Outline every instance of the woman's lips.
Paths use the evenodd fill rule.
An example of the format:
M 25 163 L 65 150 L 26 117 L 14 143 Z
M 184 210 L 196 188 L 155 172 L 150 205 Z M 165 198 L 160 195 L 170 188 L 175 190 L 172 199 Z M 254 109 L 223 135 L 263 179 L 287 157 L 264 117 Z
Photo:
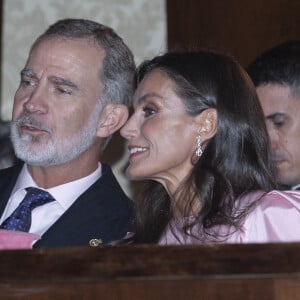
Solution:
M 143 147 L 135 146 L 128 146 L 128 147 L 130 154 L 130 158 L 135 157 L 145 152 L 146 150 L 147 152 L 147 148 Z

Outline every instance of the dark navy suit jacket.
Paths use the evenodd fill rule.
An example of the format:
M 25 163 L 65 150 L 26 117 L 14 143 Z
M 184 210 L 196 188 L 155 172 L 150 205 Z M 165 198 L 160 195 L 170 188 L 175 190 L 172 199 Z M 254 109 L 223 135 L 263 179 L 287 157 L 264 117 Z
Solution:
M 132 202 L 124 193 L 108 165 L 102 164 L 102 177 L 99 179 L 79 197 L 76 200 L 71 206 L 43 235 L 41 239 L 35 243 L 34 248 L 45 247 L 57 247 L 80 246 L 89 245 L 90 239 L 101 239 L 103 244 L 120 239 L 125 236 L 128 231 L 132 231 L 133 207 Z M 0 170 L 0 215 L 2 215 L 16 181 L 23 165 L 19 165 L 11 168 Z

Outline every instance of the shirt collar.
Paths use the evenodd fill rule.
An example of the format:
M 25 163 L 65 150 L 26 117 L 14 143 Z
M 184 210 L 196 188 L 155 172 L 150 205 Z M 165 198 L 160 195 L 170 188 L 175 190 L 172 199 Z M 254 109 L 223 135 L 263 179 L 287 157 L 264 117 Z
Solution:
M 74 181 L 70 182 L 57 186 L 47 189 L 42 189 L 47 191 L 66 209 L 86 190 L 101 177 L 102 173 L 102 167 L 100 161 L 96 170 L 92 173 L 87 176 Z M 13 194 L 30 186 L 39 188 L 31 176 L 29 172 L 26 164 L 25 163 L 20 173 L 12 193 Z
M 300 184 L 297 185 L 293 186 L 292 185 L 291 190 L 299 190 L 300 188 Z

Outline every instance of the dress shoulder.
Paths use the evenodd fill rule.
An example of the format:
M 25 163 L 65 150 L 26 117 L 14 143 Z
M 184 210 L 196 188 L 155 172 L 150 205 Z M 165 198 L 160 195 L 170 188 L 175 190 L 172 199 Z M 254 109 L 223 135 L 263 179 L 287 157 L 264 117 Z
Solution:
M 250 211 L 245 217 L 240 229 L 236 229 L 226 225 L 217 226 L 212 229 L 218 236 L 213 240 L 210 238 L 200 240 L 191 236 L 187 236 L 180 229 L 182 221 L 172 231 L 169 224 L 160 240 L 159 244 L 189 244 L 218 243 L 259 243 L 282 242 L 300 242 L 300 191 L 282 191 L 274 190 L 269 192 L 256 191 L 243 196 L 236 201 L 236 213 L 240 213 L 245 209 L 251 207 Z M 197 224 L 191 229 L 196 236 L 201 230 L 201 224 Z
M 300 221 L 300 191 L 282 191 L 274 190 L 267 193 L 256 193 L 247 195 L 243 197 L 242 202 L 251 203 L 251 201 L 257 201 L 253 209 L 245 219 L 242 230 L 239 237 L 240 242 L 247 243 L 274 242 L 296 242 L 300 241 L 300 233 L 299 229 Z M 259 201 L 256 200 L 260 194 Z

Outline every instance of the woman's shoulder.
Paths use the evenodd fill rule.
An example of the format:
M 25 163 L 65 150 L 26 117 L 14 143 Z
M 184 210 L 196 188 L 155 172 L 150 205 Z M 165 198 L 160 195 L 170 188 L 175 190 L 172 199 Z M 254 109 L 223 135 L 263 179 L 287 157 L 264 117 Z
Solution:
M 275 200 L 279 202 L 277 203 L 287 202 L 299 207 L 300 203 L 300 191 L 294 191 L 290 190 L 286 191 L 275 190 L 268 192 L 264 197 L 266 198 L 266 202 L 268 200 Z
M 300 241 L 300 232 L 298 229 L 300 222 L 300 191 L 284 191 L 274 190 L 269 192 L 256 192 L 248 194 L 241 198 L 241 202 L 243 205 L 254 204 L 251 212 L 246 216 L 243 227 L 244 239 L 248 242 L 291 242 Z
M 216 240 L 212 240 L 209 235 L 206 240 L 200 240 L 184 235 L 175 225 L 175 233 L 170 229 L 170 225 L 161 239 L 159 244 L 197 244 L 209 242 L 230 243 L 256 243 L 279 242 L 300 242 L 300 232 L 298 229 L 300 222 L 300 191 L 284 191 L 274 190 L 269 192 L 259 191 L 255 191 L 247 194 L 240 197 L 236 203 L 236 209 L 235 213 L 241 213 L 246 216 L 242 220 L 241 228 L 237 230 L 229 225 L 218 225 L 212 229 L 217 235 Z M 196 224 L 192 230 L 196 236 L 201 229 L 201 224 Z
M 268 192 L 258 191 L 247 194 L 241 197 L 239 204 L 243 206 L 246 206 L 253 203 L 256 203 L 256 207 L 260 208 L 262 210 L 266 210 L 270 208 L 275 209 L 294 208 L 300 212 L 300 191 L 289 191 L 273 190 Z

